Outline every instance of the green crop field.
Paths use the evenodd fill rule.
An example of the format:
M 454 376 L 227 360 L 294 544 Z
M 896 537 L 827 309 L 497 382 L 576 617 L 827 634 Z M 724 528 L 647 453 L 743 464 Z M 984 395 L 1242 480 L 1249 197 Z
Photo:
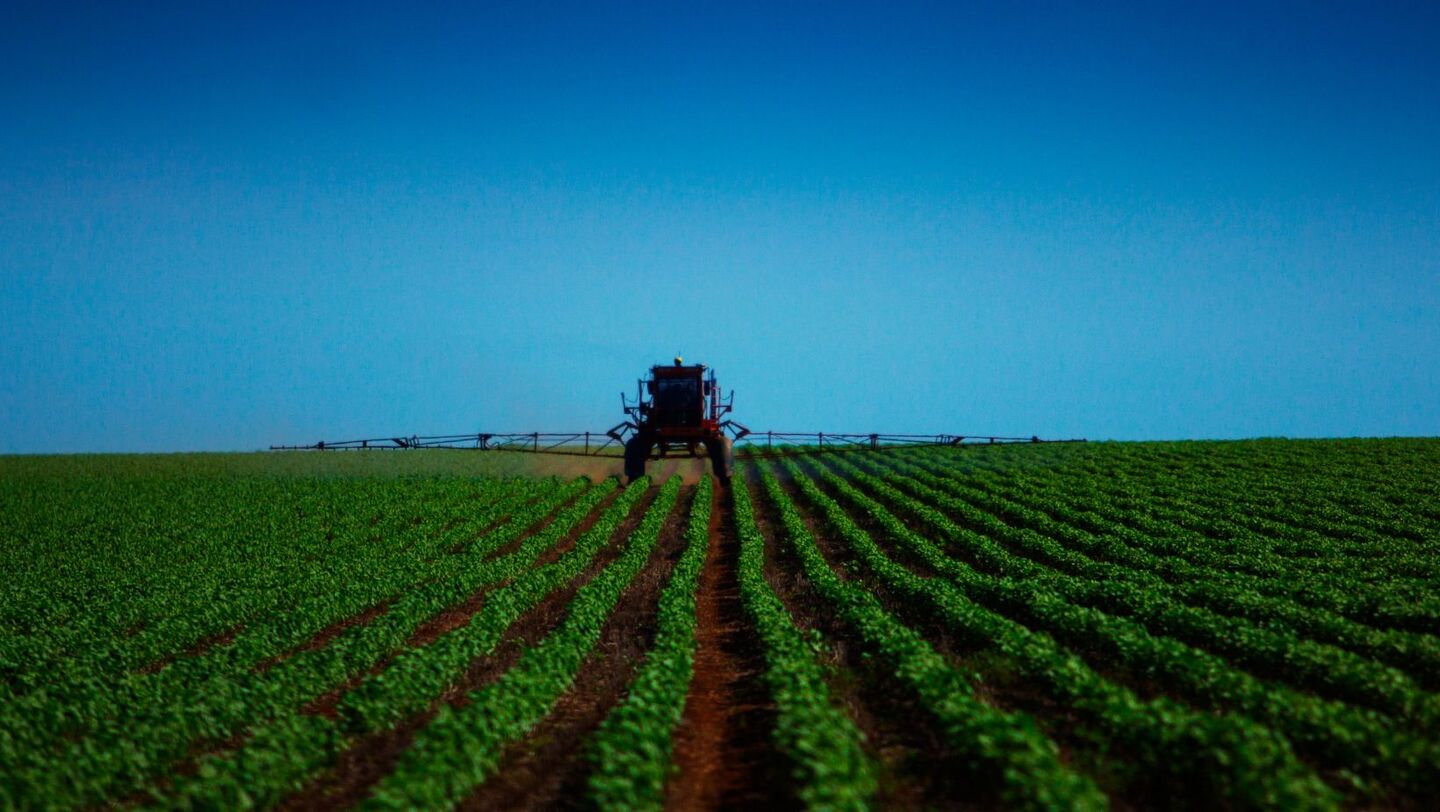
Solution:
M 521 454 L 447 451 L 0 458 L 0 808 L 259 807 L 696 809 L 742 805 L 831 808 L 1426 808 L 1440 785 L 1440 440 L 1259 441 L 893 449 L 744 459 L 731 486 L 675 476 L 623 485 L 604 471 L 535 477 Z

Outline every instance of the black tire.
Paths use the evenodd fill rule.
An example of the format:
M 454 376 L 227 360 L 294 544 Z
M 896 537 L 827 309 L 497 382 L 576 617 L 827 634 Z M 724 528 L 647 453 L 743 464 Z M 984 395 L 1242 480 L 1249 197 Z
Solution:
M 648 436 L 637 435 L 626 442 L 624 457 L 624 473 L 628 484 L 645 475 L 645 466 L 653 443 Z
M 705 445 L 712 464 L 713 475 L 724 485 L 728 485 L 733 472 L 733 442 L 727 437 L 722 436 L 705 441 Z

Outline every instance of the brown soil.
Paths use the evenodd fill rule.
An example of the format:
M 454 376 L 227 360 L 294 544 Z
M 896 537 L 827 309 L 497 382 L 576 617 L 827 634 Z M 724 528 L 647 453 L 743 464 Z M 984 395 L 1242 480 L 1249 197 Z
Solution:
M 560 542 L 541 552 L 532 565 L 531 569 L 545 566 L 554 562 L 571 549 L 579 538 L 592 529 L 604 513 L 623 494 L 623 489 L 617 488 L 602 498 L 585 518 Z M 638 500 L 625 519 L 621 522 L 612 538 L 618 551 L 618 540 L 623 540 L 638 524 L 646 508 L 658 496 L 658 489 L 653 488 Z M 498 552 L 492 558 L 512 552 L 520 546 L 517 542 L 512 549 L 508 544 L 504 552 Z
M 496 518 L 477 530 L 469 533 L 461 540 L 451 545 L 446 552 L 453 554 L 460 554 L 466 551 L 474 542 L 483 538 L 510 521 L 514 515 L 513 510 Z M 547 514 L 517 539 L 501 548 L 486 555 L 485 561 L 517 548 L 521 541 L 536 532 L 542 527 L 549 524 L 562 510 L 572 504 L 584 492 L 576 494 L 550 510 Z M 519 510 L 544 500 L 546 496 L 542 495 L 526 499 L 514 505 L 514 510 Z
M 576 591 L 618 555 L 621 545 L 615 540 L 627 538 L 655 496 L 658 489 L 652 488 L 638 502 L 611 538 L 611 543 L 597 553 L 584 572 L 565 587 L 555 592 L 518 619 L 507 631 L 505 639 L 493 654 L 474 661 L 463 677 L 454 684 L 426 711 L 408 719 L 390 730 L 362 736 L 343 753 L 336 764 L 282 804 L 282 808 L 298 810 L 347 808 L 366 798 L 373 784 L 392 771 L 401 753 L 410 746 L 416 733 L 433 719 L 443 702 L 462 707 L 467 702 L 469 693 L 490 682 L 511 668 L 525 649 L 532 647 L 559 624 Z M 334 716 L 339 700 L 367 675 L 382 672 L 389 663 L 388 659 L 364 674 L 351 679 L 343 686 L 307 706 L 306 712 Z M 567 535 L 566 544 L 571 545 L 599 513 L 598 507 L 581 525 Z
M 697 644 L 692 681 L 682 720 L 674 736 L 674 761 L 678 772 L 667 786 L 666 809 L 721 809 L 750 803 L 764 808 L 795 805 L 786 793 L 789 783 L 783 773 L 783 760 L 776 755 L 771 739 L 775 711 L 763 681 L 764 665 L 760 641 L 747 617 L 740 597 L 738 577 L 739 544 L 729 497 L 717 488 L 717 499 L 712 510 L 709 553 L 701 573 L 697 596 Z
M 167 655 L 152 663 L 139 669 L 138 673 L 145 674 L 153 674 L 163 669 L 181 657 L 197 657 L 216 647 L 225 645 L 233 641 L 244 628 L 244 624 L 237 624 L 227 629 L 204 637 L 180 653 Z
M 630 585 L 606 623 L 594 652 L 584 663 L 572 687 L 525 740 L 509 750 L 496 774 L 461 803 L 461 808 L 472 810 L 581 808 L 589 769 L 582 748 L 611 709 L 621 700 L 639 662 L 653 643 L 659 596 L 682 549 L 685 521 L 694 488 L 683 491 L 661 532 L 656 548 L 645 568 Z

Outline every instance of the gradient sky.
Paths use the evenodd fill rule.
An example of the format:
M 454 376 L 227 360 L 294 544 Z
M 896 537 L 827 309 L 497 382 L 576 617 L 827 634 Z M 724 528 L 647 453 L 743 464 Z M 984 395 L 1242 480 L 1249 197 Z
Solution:
M 395 434 L 607 428 L 619 419 L 618 397 L 648 365 L 680 353 L 716 367 L 745 424 L 774 430 L 903 431 L 1141 439 L 1440 434 L 1440 4 L 1212 4 L 777 5 L 773 3 L 377 6 L 344 12 L 298 4 L 7 3 L 0 17 L 0 452 L 251 449 L 278 442 Z

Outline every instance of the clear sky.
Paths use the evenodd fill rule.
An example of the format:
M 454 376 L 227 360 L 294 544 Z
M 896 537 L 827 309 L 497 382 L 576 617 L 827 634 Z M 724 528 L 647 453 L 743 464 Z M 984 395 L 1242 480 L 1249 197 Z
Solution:
M 341 12 L 325 4 L 5 2 L 0 19 L 0 451 L 253 449 L 277 442 L 394 434 L 606 428 L 619 420 L 619 396 L 649 364 L 680 354 L 716 367 L 744 422 L 758 429 L 1026 434 L 1134 439 L 1440 434 L 1440 4 L 866 4 L 753 3 L 391 4 Z

